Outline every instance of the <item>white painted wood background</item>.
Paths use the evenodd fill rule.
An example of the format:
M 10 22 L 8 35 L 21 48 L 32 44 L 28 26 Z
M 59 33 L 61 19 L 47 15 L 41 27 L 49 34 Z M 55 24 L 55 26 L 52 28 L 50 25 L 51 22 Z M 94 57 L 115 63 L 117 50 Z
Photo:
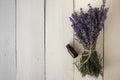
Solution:
M 17 52 L 18 50 L 17 57 L 17 80 L 44 80 L 44 0 L 17 0 Z
M 71 27 L 71 21 L 70 23 L 69 18 L 73 12 L 73 0 L 51 0 L 53 1 L 48 0 L 46 4 L 46 37 L 46 80 L 81 80 L 102 80 L 102 77 L 100 77 L 97 79 L 93 78 L 89 76 L 82 78 L 81 74 L 80 73 L 73 64 L 73 59 L 69 54 L 65 46 L 69 43 L 73 42 L 73 31 Z M 89 8 L 88 5 L 90 2 L 93 7 L 100 7 L 101 3 L 102 5 L 102 0 L 101 1 L 91 0 L 75 0 L 75 10 L 78 11 L 82 8 L 86 10 L 87 9 Z M 103 39 L 101 34 L 100 41 L 101 39 L 99 46 L 100 44 L 99 50 L 102 50 L 99 52 L 103 52 L 102 47 L 103 47 L 102 43 L 103 43 L 102 39 Z
M 71 24 L 68 17 L 70 16 L 73 11 L 73 1 L 71 0 L 46 0 L 46 25 L 45 23 L 46 29 L 44 33 L 44 0 L 0 0 L 0 54 L 0 80 L 95 80 L 95 79 L 88 77 L 87 77 L 83 79 L 81 78 L 79 73 L 73 65 L 73 61 L 74 62 L 72 58 L 68 53 L 65 47 L 66 43 L 72 42 L 72 28 L 70 28 L 70 24 Z M 119 5 L 120 1 L 118 0 L 107 0 L 107 6 L 110 7 L 109 14 L 108 12 L 108 17 L 105 24 L 105 55 L 104 60 L 105 58 L 104 80 L 119 80 L 120 78 L 120 73 L 119 69 L 120 63 L 119 64 L 120 58 L 120 49 L 119 51 L 120 39 L 119 35 L 120 33 L 120 23 L 120 18 L 119 14 L 120 12 Z M 80 7 L 85 7 L 83 8 L 87 9 L 87 4 L 90 3 L 94 6 L 98 6 L 102 3 L 101 2 L 100 0 L 75 0 L 75 10 L 79 10 Z M 44 35 L 46 39 L 45 38 L 46 45 L 44 45 Z M 44 47 L 46 47 L 45 50 L 45 54 L 44 51 Z M 17 43 L 15 45 L 15 43 L 17 39 Z M 16 51 L 16 47 L 17 49 L 17 54 Z M 97 79 L 101 80 L 101 78 Z
M 15 1 L 13 0 L 0 0 L 0 80 L 15 80 L 16 78 L 16 60 L 15 45 Z

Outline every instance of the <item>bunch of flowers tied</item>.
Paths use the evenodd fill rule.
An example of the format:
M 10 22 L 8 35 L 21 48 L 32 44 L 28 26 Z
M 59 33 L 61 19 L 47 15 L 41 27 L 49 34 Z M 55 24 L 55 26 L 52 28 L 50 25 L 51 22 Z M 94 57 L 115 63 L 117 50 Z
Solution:
M 83 51 L 82 56 L 79 62 L 81 63 L 79 64 L 75 63 L 75 64 L 78 69 L 82 74 L 82 76 L 89 75 L 91 75 L 97 77 L 100 75 L 98 74 L 102 74 L 102 65 L 100 61 L 99 57 L 96 50 L 96 45 L 98 36 L 100 32 L 104 26 L 104 23 L 107 16 L 108 8 L 104 8 L 103 4 L 100 8 L 92 8 L 89 3 L 88 7 L 89 5 L 89 10 L 86 12 L 85 13 L 81 7 L 80 12 L 81 13 L 74 12 L 70 18 L 70 20 L 72 23 L 72 25 L 71 25 L 73 29 L 78 42 L 83 45 L 84 49 L 84 53 Z

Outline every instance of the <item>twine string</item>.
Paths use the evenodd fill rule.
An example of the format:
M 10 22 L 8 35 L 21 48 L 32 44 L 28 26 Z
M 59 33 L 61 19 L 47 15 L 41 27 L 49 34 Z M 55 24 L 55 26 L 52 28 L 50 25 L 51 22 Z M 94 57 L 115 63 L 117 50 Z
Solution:
M 97 40 L 95 40 L 92 45 L 91 45 L 89 50 L 83 50 L 87 52 L 88 52 L 88 56 L 86 60 L 85 61 L 81 63 L 81 67 L 86 63 L 87 63 L 91 56 L 93 51 L 95 51 L 95 47 L 96 43 Z

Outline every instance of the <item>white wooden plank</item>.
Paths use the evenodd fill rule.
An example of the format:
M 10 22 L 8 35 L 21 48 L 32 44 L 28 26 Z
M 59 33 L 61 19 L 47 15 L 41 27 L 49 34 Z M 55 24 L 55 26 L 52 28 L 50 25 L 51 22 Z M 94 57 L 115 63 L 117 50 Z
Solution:
M 16 58 L 15 53 L 15 0 L 0 0 L 0 39 L 1 37 L 0 42 L 0 80 L 16 80 L 16 60 L 15 56 Z
M 69 20 L 69 15 L 70 17 L 73 10 L 72 9 L 73 5 L 72 0 L 47 0 L 46 7 L 46 80 L 73 80 L 73 60 L 72 58 L 67 51 L 66 47 L 65 47 L 67 44 L 72 42 L 72 34 L 73 32 L 71 26 L 70 28 L 71 22 Z
M 120 13 L 119 15 L 120 11 L 120 0 L 113 0 L 115 1 L 111 0 L 106 0 L 106 5 L 109 7 L 109 11 L 107 20 L 105 26 L 105 73 L 104 80 L 119 80 L 120 78 Z
M 82 9 L 87 10 L 89 8 L 88 5 L 89 4 L 91 4 L 92 7 L 100 7 L 103 2 L 103 0 L 74 0 L 75 2 L 75 10 L 77 10 L 77 11 L 81 9 L 79 8 L 84 8 Z
M 88 8 L 88 4 L 91 4 L 92 7 L 100 7 L 102 3 L 102 0 L 75 0 L 75 11 L 78 11 L 76 12 L 80 11 L 80 8 L 83 8 L 84 11 L 88 10 L 89 6 Z M 102 80 L 102 76 L 99 76 L 98 79 L 94 78 L 95 77 L 88 76 L 82 77 L 80 72 L 78 71 L 76 67 L 73 69 L 75 69 L 74 78 L 74 80 Z M 97 48 L 97 51 L 103 55 L 103 33 L 102 31 L 100 35 L 99 35 L 96 48 Z M 78 42 L 75 42 L 75 46 L 78 46 L 81 50 L 82 53 L 83 49 L 81 45 L 80 46 Z M 75 61 L 75 60 L 74 59 L 74 61 Z
M 17 80 L 44 80 L 44 0 L 17 0 L 17 42 L 18 52 L 17 67 L 18 65 L 17 69 L 18 73 L 17 74 Z

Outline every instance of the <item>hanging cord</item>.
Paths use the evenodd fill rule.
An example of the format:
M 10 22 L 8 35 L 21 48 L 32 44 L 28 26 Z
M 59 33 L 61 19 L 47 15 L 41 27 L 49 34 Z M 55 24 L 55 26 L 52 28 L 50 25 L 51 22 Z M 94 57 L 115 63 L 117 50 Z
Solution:
M 105 6 L 106 0 L 103 0 L 103 9 Z
M 105 29 L 104 31 L 105 27 L 104 29 L 104 23 L 103 25 L 103 76 L 102 80 L 104 80 L 104 33 Z M 102 0 L 103 2 L 103 10 L 105 8 L 106 4 L 106 0 Z
M 73 29 L 73 47 L 75 47 L 75 38 L 74 40 L 75 37 L 75 33 Z M 73 0 L 73 14 L 75 11 L 75 0 Z M 74 80 L 74 75 L 75 69 L 73 64 L 73 66 L 73 80 Z M 74 64 L 74 60 L 73 58 L 73 62 Z
M 75 42 L 74 37 L 75 39 L 75 33 L 73 29 L 73 47 L 75 47 Z M 73 14 L 75 11 L 75 0 L 73 0 Z

